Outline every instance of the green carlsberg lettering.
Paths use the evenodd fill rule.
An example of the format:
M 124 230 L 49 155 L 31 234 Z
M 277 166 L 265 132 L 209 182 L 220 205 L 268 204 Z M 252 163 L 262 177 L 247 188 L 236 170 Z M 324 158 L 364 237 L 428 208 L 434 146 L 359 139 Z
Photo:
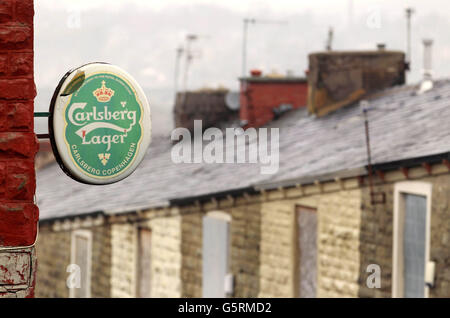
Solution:
M 82 85 L 70 98 L 64 112 L 66 124 L 64 134 L 69 152 L 74 163 L 84 174 L 96 178 L 108 178 L 121 174 L 130 167 L 139 149 L 143 131 L 142 123 L 143 109 L 136 93 L 124 78 L 108 73 L 99 73 L 86 78 Z

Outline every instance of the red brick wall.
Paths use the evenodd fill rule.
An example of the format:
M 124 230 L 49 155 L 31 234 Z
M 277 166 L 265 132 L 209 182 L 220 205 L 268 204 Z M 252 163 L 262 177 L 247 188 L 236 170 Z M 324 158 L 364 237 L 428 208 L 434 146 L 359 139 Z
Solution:
M 33 18 L 34 14 L 33 0 L 0 0 L 0 296 L 16 297 L 33 296 L 35 263 L 33 247 L 17 250 L 4 248 L 8 247 L 28 246 L 33 244 L 36 237 L 38 217 L 38 207 L 34 204 L 35 180 L 34 159 L 38 146 L 33 125 L 34 98 L 36 93 L 34 81 L 33 66 Z
M 248 121 L 248 126 L 253 127 L 259 127 L 273 120 L 274 116 L 273 109 L 278 107 L 282 104 L 291 104 L 294 109 L 306 106 L 307 98 L 307 85 L 306 81 L 283 81 L 279 79 L 272 80 L 266 79 L 263 81 L 248 81 L 244 80 L 241 84 L 241 98 L 240 119 Z

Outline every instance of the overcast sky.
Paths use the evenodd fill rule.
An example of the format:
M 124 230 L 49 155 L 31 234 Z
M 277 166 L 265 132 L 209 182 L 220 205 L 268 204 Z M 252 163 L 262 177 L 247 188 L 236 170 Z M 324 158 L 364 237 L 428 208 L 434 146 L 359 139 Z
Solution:
M 377 43 L 385 43 L 389 49 L 406 50 L 406 24 L 404 8 L 414 6 L 412 46 L 412 70 L 408 77 L 409 82 L 417 81 L 421 78 L 422 58 L 422 38 L 429 37 L 434 39 L 433 67 L 435 77 L 448 77 L 450 73 L 450 2 L 443 0 L 412 1 L 392 0 L 316 0 L 312 1 L 288 0 L 78 0 L 37 0 L 35 22 L 35 65 L 38 94 L 35 108 L 46 111 L 53 90 L 64 73 L 75 66 L 94 61 L 104 61 L 119 65 L 131 73 L 144 87 L 153 108 L 155 132 L 167 132 L 171 126 L 171 109 L 173 101 L 175 50 L 178 46 L 183 45 L 186 34 L 193 33 L 201 36 L 193 46 L 196 55 L 189 73 L 188 88 L 215 87 L 222 85 L 232 89 L 238 89 L 237 77 L 241 75 L 242 51 L 242 18 L 247 17 L 287 22 L 284 24 L 259 24 L 249 26 L 247 68 L 259 68 L 266 72 L 275 71 L 283 73 L 289 70 L 302 77 L 307 67 L 307 54 L 324 49 L 327 32 L 331 25 L 334 29 L 333 50 L 374 49 Z

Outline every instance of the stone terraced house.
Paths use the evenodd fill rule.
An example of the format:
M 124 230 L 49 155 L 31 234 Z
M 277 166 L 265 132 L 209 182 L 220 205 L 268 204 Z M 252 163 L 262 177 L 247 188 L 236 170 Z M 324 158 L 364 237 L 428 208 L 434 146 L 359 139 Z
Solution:
M 275 175 L 260 174 L 261 164 L 175 164 L 171 159 L 171 138 L 154 138 L 145 160 L 130 177 L 118 183 L 105 186 L 89 186 L 72 181 L 53 163 L 37 173 L 37 197 L 41 219 L 37 246 L 38 264 L 36 295 L 40 297 L 450 297 L 450 80 L 437 80 L 429 91 L 419 92 L 419 85 L 397 85 L 366 97 L 363 111 L 359 100 L 321 117 L 311 116 L 305 108 L 293 109 L 267 124 L 266 128 L 279 128 L 279 170 Z M 66 280 L 78 274 L 80 288 L 68 289 Z M 368 164 L 367 139 L 364 113 L 369 127 L 371 165 Z M 251 137 L 248 146 L 258 141 Z M 378 287 L 376 276 L 378 272 L 380 276 Z
M 37 197 L 41 212 L 38 252 L 37 297 L 68 297 L 70 293 L 66 285 L 68 264 L 77 263 L 82 269 L 82 286 L 70 296 L 115 297 L 198 297 L 205 296 L 278 297 L 313 296 L 322 297 L 380 297 L 401 296 L 406 294 L 445 298 L 450 296 L 450 106 L 450 80 L 435 81 L 434 88 L 423 94 L 417 94 L 415 86 L 393 87 L 369 100 L 368 116 L 372 157 L 372 192 L 369 182 L 364 122 L 359 105 L 348 106 L 322 118 L 308 116 L 305 109 L 293 110 L 268 126 L 280 128 L 280 168 L 276 175 L 261 175 L 256 164 L 173 164 L 170 156 L 171 142 L 166 138 L 154 139 L 143 164 L 132 176 L 119 183 L 102 187 L 82 185 L 66 177 L 55 163 L 38 171 Z M 381 272 L 381 288 L 367 288 L 369 264 L 379 264 Z M 425 272 L 433 261 L 435 265 L 433 288 L 424 286 Z M 424 290 L 413 289 L 418 274 Z M 411 268 L 408 263 L 420 265 Z

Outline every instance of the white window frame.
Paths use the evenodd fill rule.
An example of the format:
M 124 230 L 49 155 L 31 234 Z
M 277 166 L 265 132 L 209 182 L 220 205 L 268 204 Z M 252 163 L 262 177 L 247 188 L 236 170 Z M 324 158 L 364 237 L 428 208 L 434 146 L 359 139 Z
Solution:
M 231 213 L 229 213 L 222 211 L 210 211 L 205 214 L 204 217 L 208 217 L 218 219 L 226 222 L 229 224 L 228 243 L 227 241 L 228 246 L 227 265 L 227 273 L 225 278 L 224 276 L 224 281 L 228 278 L 232 279 L 231 266 L 231 242 L 232 238 L 231 237 L 231 226 L 232 218 Z M 234 293 L 234 286 L 230 286 L 232 290 L 228 292 L 225 289 L 225 298 L 229 297 L 230 295 Z M 203 289 L 203 282 L 202 284 L 202 291 Z M 203 263 L 203 258 L 202 261 Z
M 425 266 L 426 268 L 430 258 L 430 234 L 431 214 L 432 184 L 426 182 L 412 181 L 406 181 L 402 182 L 399 182 L 394 185 L 394 213 L 393 236 L 393 257 L 392 280 L 392 297 L 399 298 L 404 296 L 403 265 L 403 236 L 405 209 L 405 203 L 404 194 L 409 194 L 423 196 L 426 198 L 426 217 L 425 250 Z M 429 298 L 429 289 L 426 285 L 424 279 L 424 297 Z
M 89 230 L 73 230 L 71 237 L 71 264 L 75 264 L 76 258 L 76 250 L 75 252 L 76 244 L 76 237 L 79 236 L 85 238 L 87 241 L 87 270 L 87 283 L 86 281 L 87 287 L 87 298 L 91 298 L 91 277 L 92 255 L 92 232 Z M 75 288 L 69 288 L 69 298 L 75 298 Z
M 228 223 L 229 224 L 228 243 L 227 241 L 228 246 L 228 250 L 227 261 L 228 261 L 227 268 L 228 273 L 230 273 L 231 269 L 231 242 L 232 244 L 231 237 L 231 226 L 232 218 L 231 214 L 226 212 L 220 211 L 210 211 L 212 212 L 207 212 L 205 216 L 222 220 Z

